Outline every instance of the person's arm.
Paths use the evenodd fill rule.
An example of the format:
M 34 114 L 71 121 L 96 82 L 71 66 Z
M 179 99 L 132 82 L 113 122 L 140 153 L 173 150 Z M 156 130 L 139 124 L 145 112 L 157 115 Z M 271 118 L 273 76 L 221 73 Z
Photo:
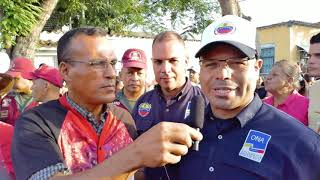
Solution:
M 181 160 L 181 156 L 186 154 L 191 146 L 193 140 L 201 140 L 202 136 L 201 133 L 186 125 L 181 123 L 161 122 L 143 134 L 131 144 L 106 160 L 102 163 L 91 169 L 78 173 L 66 176 L 61 176 L 58 174 L 51 179 L 57 180 L 69 180 L 99 179 L 126 179 L 130 173 L 142 167 L 159 167 L 168 164 L 173 164 L 177 163 Z

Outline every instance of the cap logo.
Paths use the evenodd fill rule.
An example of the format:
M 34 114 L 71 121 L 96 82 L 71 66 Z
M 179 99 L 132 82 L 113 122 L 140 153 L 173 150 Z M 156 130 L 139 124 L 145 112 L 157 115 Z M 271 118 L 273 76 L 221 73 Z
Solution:
M 11 99 L 7 98 L 5 98 L 4 100 L 3 98 L 2 105 L 0 105 L 4 108 L 9 107 L 11 102 Z
M 134 61 L 141 61 L 142 58 L 140 53 L 136 51 L 134 51 L 130 53 L 129 56 L 129 60 Z
M 234 25 L 228 22 L 225 22 L 221 24 L 215 29 L 214 33 L 217 35 L 223 35 L 233 33 L 235 30 L 236 29 Z
M 152 105 L 149 103 L 141 103 L 138 107 L 138 114 L 142 117 L 146 117 L 150 112 Z

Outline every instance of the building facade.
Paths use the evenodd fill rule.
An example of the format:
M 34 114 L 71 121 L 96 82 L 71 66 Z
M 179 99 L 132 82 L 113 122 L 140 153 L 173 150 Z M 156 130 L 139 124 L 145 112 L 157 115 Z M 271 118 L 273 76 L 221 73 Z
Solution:
M 279 60 L 286 59 L 292 62 L 297 63 L 301 66 L 302 71 L 305 72 L 306 70 L 307 53 L 309 48 L 309 41 L 311 37 L 315 34 L 320 32 L 320 23 L 310 23 L 298 21 L 289 21 L 287 22 L 279 23 L 261 27 L 258 27 L 257 32 L 259 40 L 260 48 L 260 56 L 264 61 L 263 67 L 261 70 L 261 75 L 266 76 L 270 71 L 274 63 Z

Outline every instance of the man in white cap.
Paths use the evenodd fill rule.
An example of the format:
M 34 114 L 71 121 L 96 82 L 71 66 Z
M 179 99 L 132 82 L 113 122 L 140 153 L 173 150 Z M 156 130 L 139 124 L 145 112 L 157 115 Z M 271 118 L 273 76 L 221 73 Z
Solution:
M 192 66 L 188 69 L 186 70 L 189 71 L 189 78 L 192 84 L 192 85 L 197 86 L 199 86 L 200 81 L 199 80 L 200 67 L 198 65 L 194 65 Z
M 204 116 L 204 126 L 201 131 L 204 137 L 199 146 L 199 151 L 190 152 L 181 159 L 178 177 L 169 177 L 173 179 L 243 179 L 249 180 L 260 179 L 320 179 L 320 136 L 290 116 L 262 102 L 254 92 L 262 63 L 258 56 L 256 46 L 256 28 L 251 22 L 236 16 L 228 15 L 217 20 L 205 29 L 202 36 L 201 47 L 196 55 L 200 60 L 201 71 L 200 76 L 201 87 L 210 103 L 206 108 Z

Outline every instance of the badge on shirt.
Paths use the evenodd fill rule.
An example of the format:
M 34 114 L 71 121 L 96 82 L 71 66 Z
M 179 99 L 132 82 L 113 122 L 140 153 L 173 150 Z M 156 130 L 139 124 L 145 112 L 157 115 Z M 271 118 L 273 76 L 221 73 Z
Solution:
M 149 114 L 152 107 L 153 106 L 149 103 L 141 103 L 138 107 L 138 113 L 141 117 L 145 117 Z
M 239 156 L 255 161 L 260 163 L 262 159 L 265 154 L 268 144 L 271 138 L 271 135 L 259 131 L 253 130 L 251 129 L 248 134 L 244 143 L 239 153 Z
M 191 101 L 189 101 L 186 108 L 184 119 L 186 119 L 190 114 Z
M 6 98 L 2 100 L 2 105 L 0 106 L 5 107 L 9 107 L 10 103 L 11 103 L 11 99 L 7 98 Z

